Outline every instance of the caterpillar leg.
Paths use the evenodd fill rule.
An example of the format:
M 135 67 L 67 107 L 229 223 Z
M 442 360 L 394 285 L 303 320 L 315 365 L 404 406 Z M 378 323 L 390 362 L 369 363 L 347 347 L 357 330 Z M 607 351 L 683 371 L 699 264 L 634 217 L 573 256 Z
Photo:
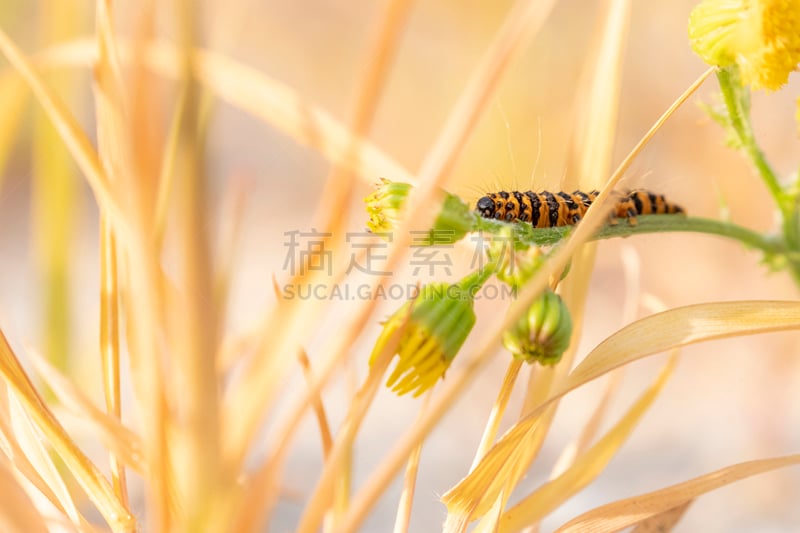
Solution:
M 638 222 L 636 217 L 637 213 L 634 209 L 630 208 L 627 211 L 627 220 L 629 225 L 632 226 L 636 226 Z

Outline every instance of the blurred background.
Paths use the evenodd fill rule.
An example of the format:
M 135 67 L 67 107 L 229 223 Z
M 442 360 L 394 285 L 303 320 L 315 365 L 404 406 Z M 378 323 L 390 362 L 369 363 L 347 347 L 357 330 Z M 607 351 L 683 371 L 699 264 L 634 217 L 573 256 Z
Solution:
M 603 475 L 544 522 L 546 531 L 597 505 L 670 485 L 737 462 L 796 452 L 800 449 L 800 363 L 797 334 L 771 334 L 703 344 L 685 349 L 679 368 L 654 406 Z M 96 207 L 87 186 L 75 170 L 54 178 L 57 158 L 65 158 L 56 136 L 43 143 L 37 132 L 44 122 L 32 98 L 23 98 L 16 109 L 22 125 L 1 135 L 14 134 L 0 180 L 0 326 L 15 346 L 30 346 L 61 361 L 78 383 L 97 383 L 98 264 Z M 484 193 L 501 189 L 558 190 L 561 178 L 571 172 L 566 163 L 579 94 L 576 89 L 596 26 L 599 1 L 561 0 L 528 49 L 513 62 L 454 171 L 451 191 L 472 202 Z M 274 301 L 270 278 L 286 279 L 287 231 L 309 231 L 330 165 L 319 153 L 298 144 L 260 120 L 219 101 L 213 108 L 208 140 L 208 168 L 213 200 L 208 225 L 219 234 L 223 201 L 233 186 L 248 191 L 231 293 L 229 329 L 240 332 L 254 326 Z M 204 45 L 269 75 L 344 122 L 352 107 L 354 92 L 384 2 L 328 0 L 198 2 Z M 620 327 L 627 299 L 652 295 L 669 307 L 712 301 L 746 299 L 797 299 L 797 288 L 786 273 L 770 273 L 757 254 L 722 238 L 695 234 L 654 234 L 600 242 L 578 358 Z M 435 0 L 416 2 L 370 136 L 374 143 L 412 172 L 416 172 L 470 75 L 513 2 Z M 695 216 L 723 218 L 764 233 L 777 227 L 769 196 L 742 156 L 724 145 L 724 133 L 698 106 L 718 101 L 713 77 L 663 128 L 630 169 L 621 187 L 644 187 L 663 193 Z M 690 50 L 685 25 L 694 1 L 634 1 L 625 56 L 615 166 L 657 118 L 706 67 Z M 424 444 L 411 531 L 438 529 L 447 512 L 437 498 L 466 474 L 509 360 L 501 353 Z M 795 468 L 751 478 L 702 497 L 688 511 L 677 531 L 796 531 L 800 525 L 797 502 L 800 474 Z M 0 9 L 1 26 L 28 53 L 93 32 L 93 2 L 5 1 Z M 795 75 L 788 86 L 773 94 L 755 93 L 752 112 L 759 142 L 780 176 L 796 173 L 799 158 L 795 103 L 800 87 Z M 381 391 L 356 444 L 355 483 L 357 487 L 417 415 L 420 402 Z M 288 531 L 295 524 L 320 470 L 321 458 L 317 424 L 308 416 L 288 466 L 285 491 L 271 530 Z M 595 382 L 563 400 L 552 431 L 522 488 L 532 489 L 546 479 L 559 452 L 580 432 L 603 387 Z M 353 367 L 325 393 L 334 427 L 344 415 L 346 392 L 366 374 L 366 360 L 382 319 L 401 303 L 388 298 L 353 358 Z M 54 71 L 48 76 L 93 137 L 91 71 L 84 67 Z M 631 365 L 608 420 L 613 421 L 653 378 L 664 357 L 659 356 Z M 400 488 L 397 481 L 370 518 L 364 531 L 386 531 L 393 520 Z M 366 217 L 360 199 L 373 190 L 363 181 L 353 203 L 349 231 L 364 231 Z M 127 3 L 114 6 L 123 32 L 133 29 L 138 7 Z M 330 316 L 307 348 L 313 365 L 315 348 L 336 330 Z M 175 38 L 171 11 L 163 8 L 156 23 L 161 37 Z M 624 267 L 623 256 L 638 265 L 640 294 L 629 292 L 631 270 Z M 453 277 L 469 269 L 470 256 L 454 253 Z M 507 302 L 478 301 L 479 316 L 502 309 Z M 509 417 L 516 416 L 521 395 L 512 399 Z M 412 280 L 409 272 L 397 273 L 397 284 Z M 288 387 L 304 387 L 300 374 Z M 54 270 L 52 256 L 67 258 Z M 168 111 L 153 124 L 166 124 Z M 653 312 L 640 306 L 638 317 Z M 167 102 L 172 88 L 164 81 Z

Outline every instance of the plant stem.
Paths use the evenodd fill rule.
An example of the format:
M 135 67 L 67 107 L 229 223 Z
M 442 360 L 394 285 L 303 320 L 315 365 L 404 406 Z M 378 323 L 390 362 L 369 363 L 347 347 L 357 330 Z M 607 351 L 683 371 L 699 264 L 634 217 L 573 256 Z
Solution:
M 743 87 L 740 82 L 736 71 L 731 68 L 724 68 L 717 71 L 717 76 L 728 113 L 729 123 L 742 148 L 753 164 L 776 202 L 783 216 L 784 221 L 789 219 L 790 207 L 787 196 L 780 184 L 776 174 L 770 166 L 756 142 L 750 119 L 750 112 L 749 90 Z

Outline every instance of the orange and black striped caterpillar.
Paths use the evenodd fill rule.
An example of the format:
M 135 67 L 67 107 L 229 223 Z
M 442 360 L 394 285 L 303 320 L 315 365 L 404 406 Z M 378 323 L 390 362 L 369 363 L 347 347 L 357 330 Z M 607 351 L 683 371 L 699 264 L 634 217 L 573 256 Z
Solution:
M 544 228 L 573 225 L 580 221 L 599 193 L 595 191 L 586 192 L 576 191 L 572 193 L 561 192 L 553 193 L 546 191 L 540 193 L 512 191 L 502 191 L 497 193 L 490 193 L 478 200 L 476 206 L 476 211 L 485 218 L 503 220 L 508 222 L 519 221 L 530 223 L 534 228 Z M 618 218 L 626 218 L 631 225 L 636 225 L 636 215 L 659 214 L 672 214 L 685 213 L 683 208 L 667 201 L 663 195 L 640 189 L 619 196 L 615 207 L 611 214 L 611 224 L 616 224 Z

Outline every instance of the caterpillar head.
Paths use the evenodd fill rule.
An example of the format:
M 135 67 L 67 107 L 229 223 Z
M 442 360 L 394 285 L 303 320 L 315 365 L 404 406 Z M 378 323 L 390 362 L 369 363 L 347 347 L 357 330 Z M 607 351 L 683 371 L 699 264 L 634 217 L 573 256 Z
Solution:
M 500 213 L 498 213 L 496 209 L 495 200 L 489 196 L 484 196 L 477 201 L 476 206 L 476 210 L 482 217 L 491 219 L 495 218 L 499 218 Z

